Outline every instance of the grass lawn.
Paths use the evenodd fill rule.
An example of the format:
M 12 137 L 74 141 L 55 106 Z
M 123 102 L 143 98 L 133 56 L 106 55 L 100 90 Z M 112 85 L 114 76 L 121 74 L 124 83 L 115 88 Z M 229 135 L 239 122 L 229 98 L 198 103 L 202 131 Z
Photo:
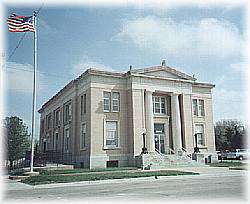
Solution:
M 44 184 L 57 183 L 79 182 L 80 181 L 90 181 L 101 180 L 114 179 L 135 178 L 141 177 L 162 176 L 167 176 L 188 175 L 193 175 L 198 174 L 198 173 L 169 170 L 156 171 L 152 172 L 148 171 L 147 172 L 137 171 L 124 171 L 102 172 L 103 173 L 88 172 L 80 174 L 75 175 L 69 174 L 71 175 L 63 174 L 41 174 L 37 176 L 33 176 L 21 181 L 27 184 L 34 185 Z
M 212 167 L 247 167 L 247 164 L 245 163 L 243 163 L 239 161 L 224 161 L 226 162 L 213 163 L 209 165 Z
M 85 173 L 94 172 L 102 172 L 119 171 L 132 170 L 136 170 L 139 168 L 133 167 L 121 167 L 117 168 L 106 168 L 90 169 L 67 169 L 63 170 L 65 169 L 55 170 L 39 170 L 40 174 L 44 175 L 48 175 L 63 174 Z
M 229 167 L 230 170 L 246 170 L 250 169 L 246 166 L 240 166 L 236 167 Z

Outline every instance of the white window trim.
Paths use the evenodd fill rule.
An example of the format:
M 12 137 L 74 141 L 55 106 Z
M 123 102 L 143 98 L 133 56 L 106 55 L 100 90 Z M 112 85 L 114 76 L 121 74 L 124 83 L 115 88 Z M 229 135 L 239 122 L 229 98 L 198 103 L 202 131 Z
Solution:
M 55 112 L 54 116 L 55 118 L 54 117 L 55 124 L 55 128 L 58 128 L 61 124 L 61 111 L 60 107 L 56 109 Z M 59 113 L 58 116 L 58 121 L 56 121 L 56 114 Z M 55 123 L 58 122 L 58 124 Z
M 158 115 L 167 115 L 167 98 L 163 96 L 154 96 L 152 97 L 153 109 L 153 114 Z M 155 110 L 155 98 L 159 98 L 160 109 L 160 113 L 156 113 Z M 162 106 L 161 99 L 164 98 L 165 102 L 165 113 L 162 113 Z
M 66 124 L 70 122 L 71 122 L 72 118 L 72 100 L 67 101 L 65 104 L 64 102 L 63 109 L 63 123 Z M 68 118 L 68 120 L 66 120 L 67 110 L 66 109 L 67 105 L 69 107 Z
M 105 113 L 112 112 L 116 113 L 120 112 L 121 96 L 120 92 L 118 91 L 103 91 L 103 100 L 102 98 L 103 102 L 103 112 L 107 112 Z M 104 107 L 104 99 L 108 99 L 109 101 L 109 110 L 105 110 Z M 117 112 L 116 110 L 113 110 L 113 102 L 114 100 L 118 101 L 118 108 Z M 113 93 L 117 93 L 119 94 L 119 98 L 117 99 L 113 99 Z M 110 94 L 110 97 L 109 98 L 105 97 L 104 98 L 104 94 L 105 92 Z
M 84 101 L 83 97 L 84 98 L 82 94 L 80 97 L 80 115 L 83 116 L 83 99 Z
M 67 126 L 64 130 L 64 151 L 67 153 L 69 153 L 70 145 L 70 140 L 68 140 L 69 144 L 68 142 L 68 149 L 66 149 L 67 145 L 66 144 L 67 138 L 66 140 L 67 135 L 66 137 L 66 132 L 68 129 L 69 134 L 68 138 L 70 138 L 70 128 L 67 128 Z
M 80 114 L 82 118 L 83 116 L 84 115 L 85 115 L 87 111 L 87 94 L 86 93 L 82 93 L 80 96 Z
M 86 150 L 87 148 L 86 142 L 87 128 L 86 122 L 85 122 L 81 124 L 80 133 L 80 150 Z M 85 146 L 83 147 L 81 147 L 82 141 L 82 126 L 85 125 L 85 132 L 86 130 L 85 135 Z
M 83 115 L 87 113 L 87 93 L 84 93 L 83 96 Z
M 59 131 L 58 130 L 54 132 L 54 137 L 53 146 L 53 150 L 56 150 L 56 134 L 58 134 L 58 144 L 57 148 L 59 146 Z M 58 150 L 59 149 L 57 149 L 57 150 Z
M 103 91 L 103 100 L 102 98 L 103 102 L 103 111 L 106 112 L 110 112 L 112 107 L 111 106 L 112 95 L 110 91 Z M 105 110 L 104 107 L 104 99 L 108 99 L 109 101 L 109 110 Z M 110 95 L 110 97 L 105 97 L 105 93 L 109 93 Z
M 201 145 L 197 144 L 197 147 L 201 149 L 203 148 L 207 148 L 207 141 L 206 132 L 206 128 L 205 123 L 194 123 L 194 134 L 192 135 L 196 134 L 196 130 L 195 126 L 198 125 L 203 125 L 203 139 L 204 145 Z M 195 137 L 193 137 L 193 142 L 195 148 Z
M 50 111 L 50 113 L 46 115 L 46 130 L 48 131 L 52 129 L 53 123 L 52 113 Z M 50 118 L 50 124 L 49 121 L 49 116 Z
M 111 120 L 104 118 L 103 123 L 103 149 L 106 150 L 118 149 L 122 148 L 120 146 L 120 121 L 118 120 Z M 118 145 L 116 146 L 107 146 L 106 143 L 106 122 L 117 122 L 117 133 Z
M 202 98 L 192 98 L 192 115 L 196 117 L 201 117 L 202 118 L 206 116 L 205 109 L 205 100 Z M 197 102 L 197 111 L 198 115 L 195 115 L 194 113 L 193 104 L 193 100 L 196 100 Z M 201 109 L 199 109 L 199 101 L 202 100 L 203 101 L 203 105 L 204 115 L 201 115 Z
M 112 91 L 114 92 L 111 92 L 111 104 L 112 112 L 120 112 L 120 92 L 116 91 Z M 118 110 L 117 111 L 113 109 L 114 105 L 113 107 L 113 102 L 114 100 L 118 101 Z M 119 97 L 118 99 L 113 99 L 113 93 L 118 93 Z

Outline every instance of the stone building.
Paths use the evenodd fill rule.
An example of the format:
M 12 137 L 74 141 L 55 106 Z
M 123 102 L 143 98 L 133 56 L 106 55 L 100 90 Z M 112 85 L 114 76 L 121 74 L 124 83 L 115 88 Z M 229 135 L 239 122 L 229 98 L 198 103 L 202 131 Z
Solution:
M 87 168 L 93 168 L 115 166 L 133 166 L 136 162 L 136 158 L 141 154 L 143 145 L 143 133 L 145 133 L 145 145 L 148 152 L 147 156 L 150 157 L 178 155 L 184 157 L 193 154 L 196 143 L 194 135 L 197 135 L 197 144 L 206 161 L 212 162 L 216 160 L 213 120 L 212 97 L 211 91 L 214 85 L 207 83 L 200 83 L 193 77 L 169 67 L 163 61 L 162 65 L 141 69 L 132 69 L 125 73 L 102 71 L 95 69 L 88 69 L 80 76 L 68 84 L 40 108 L 40 143 L 41 151 L 60 152 L 66 158 L 69 154 L 74 161 Z

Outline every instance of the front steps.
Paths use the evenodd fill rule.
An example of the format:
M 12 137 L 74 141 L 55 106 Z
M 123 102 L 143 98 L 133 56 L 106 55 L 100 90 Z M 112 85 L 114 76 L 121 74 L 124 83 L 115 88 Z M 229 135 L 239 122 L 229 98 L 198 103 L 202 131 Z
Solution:
M 136 157 L 136 166 L 145 169 L 163 169 L 175 167 L 186 167 L 205 166 L 204 161 L 203 163 L 193 160 L 186 154 L 181 155 L 171 154 L 160 154 L 156 152 L 152 152 L 147 154 L 142 154 Z

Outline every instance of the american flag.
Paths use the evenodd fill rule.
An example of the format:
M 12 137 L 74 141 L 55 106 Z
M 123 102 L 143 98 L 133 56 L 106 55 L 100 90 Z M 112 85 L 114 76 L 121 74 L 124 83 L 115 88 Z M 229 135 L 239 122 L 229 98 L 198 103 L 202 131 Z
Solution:
M 9 31 L 12 32 L 35 32 L 35 29 L 33 20 L 33 16 L 16 16 L 18 15 L 14 14 L 15 13 L 11 14 L 7 21 L 7 23 L 9 27 Z

